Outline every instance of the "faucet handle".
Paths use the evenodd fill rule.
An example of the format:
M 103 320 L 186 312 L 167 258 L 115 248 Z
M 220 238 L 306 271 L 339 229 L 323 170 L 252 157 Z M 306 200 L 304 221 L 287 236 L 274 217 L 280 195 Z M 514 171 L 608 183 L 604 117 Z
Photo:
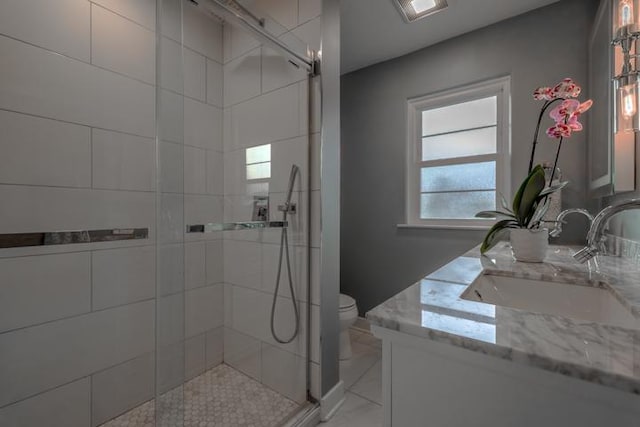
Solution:
M 592 259 L 597 255 L 598 251 L 596 248 L 591 247 L 587 246 L 575 253 L 573 256 L 574 259 L 581 263 L 584 263 Z

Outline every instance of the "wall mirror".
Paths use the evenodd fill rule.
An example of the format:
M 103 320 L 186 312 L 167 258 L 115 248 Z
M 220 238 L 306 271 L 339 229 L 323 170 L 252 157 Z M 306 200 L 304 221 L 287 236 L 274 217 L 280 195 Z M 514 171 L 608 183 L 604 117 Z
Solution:
M 588 119 L 588 157 L 589 191 L 591 197 L 597 198 L 635 190 L 635 134 L 631 132 L 616 132 L 614 122 L 616 111 L 613 77 L 621 72 L 622 64 L 622 54 L 620 49 L 612 49 L 613 11 L 616 1 L 612 0 L 601 0 L 591 33 L 589 44 L 589 79 L 588 92 L 594 103 Z

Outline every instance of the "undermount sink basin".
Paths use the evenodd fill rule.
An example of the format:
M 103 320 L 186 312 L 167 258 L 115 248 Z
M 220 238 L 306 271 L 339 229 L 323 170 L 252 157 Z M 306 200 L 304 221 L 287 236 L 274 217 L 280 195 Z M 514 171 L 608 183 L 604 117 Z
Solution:
M 461 298 L 468 300 L 540 313 L 550 314 L 570 318 L 635 329 L 639 329 L 640 322 L 609 290 L 593 286 L 584 286 L 573 284 L 534 280 L 485 274 L 478 277 L 462 294 Z

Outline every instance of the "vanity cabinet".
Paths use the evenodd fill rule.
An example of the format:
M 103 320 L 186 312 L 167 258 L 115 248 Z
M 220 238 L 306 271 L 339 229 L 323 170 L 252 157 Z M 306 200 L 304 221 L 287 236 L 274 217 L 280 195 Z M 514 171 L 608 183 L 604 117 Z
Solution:
M 382 340 L 382 379 L 384 426 L 389 427 L 574 427 L 640 427 L 640 268 L 634 262 L 616 257 L 599 256 L 597 271 L 587 264 L 579 264 L 572 258 L 576 248 L 551 245 L 544 263 L 534 264 L 514 262 L 508 244 L 500 243 L 485 256 L 480 257 L 478 246 L 366 313 L 373 334 Z M 497 285 L 495 300 L 481 284 Z M 596 303 L 587 304 L 587 294 Z M 515 285 L 527 282 L 527 289 Z
M 605 426 L 636 427 L 640 424 L 640 396 L 632 394 L 509 361 L 387 329 L 374 325 L 371 332 L 383 341 L 383 410 L 385 427 L 470 427 L 601 427 Z

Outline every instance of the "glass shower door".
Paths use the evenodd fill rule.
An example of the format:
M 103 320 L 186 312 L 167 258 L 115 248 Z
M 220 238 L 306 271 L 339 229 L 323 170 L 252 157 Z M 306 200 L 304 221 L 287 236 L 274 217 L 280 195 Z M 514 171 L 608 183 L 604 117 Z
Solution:
M 207 97 L 222 112 L 222 140 L 207 152 L 206 173 L 208 186 L 215 189 L 212 196 L 221 203 L 221 211 L 209 210 L 202 216 L 186 213 L 187 245 L 200 240 L 222 243 L 220 253 L 206 252 L 207 262 L 216 264 L 224 297 L 222 325 L 223 353 L 219 363 L 192 380 L 195 385 L 212 372 L 216 374 L 211 399 L 215 402 L 225 402 L 218 413 L 212 413 L 213 420 L 238 419 L 258 425 L 277 425 L 296 413 L 307 400 L 309 341 L 309 269 L 310 221 L 308 72 L 303 66 L 295 64 L 276 47 L 255 36 L 212 2 L 201 1 L 199 6 L 184 5 L 214 20 L 218 16 L 224 18 L 221 62 L 207 60 Z M 296 38 L 293 33 L 250 2 L 242 2 L 251 14 L 243 13 L 246 19 L 264 19 L 263 29 L 304 56 L 308 47 Z M 187 382 L 185 400 L 187 406 L 191 385 Z M 186 276 L 190 277 L 190 264 L 186 261 Z M 189 42 L 185 37 L 185 49 L 190 49 Z M 185 166 L 185 180 L 190 172 Z M 283 232 L 288 234 L 285 242 L 282 237 Z M 185 112 L 185 133 L 188 128 Z M 210 142 L 216 143 L 217 133 Z M 289 283 L 291 275 L 292 296 Z

